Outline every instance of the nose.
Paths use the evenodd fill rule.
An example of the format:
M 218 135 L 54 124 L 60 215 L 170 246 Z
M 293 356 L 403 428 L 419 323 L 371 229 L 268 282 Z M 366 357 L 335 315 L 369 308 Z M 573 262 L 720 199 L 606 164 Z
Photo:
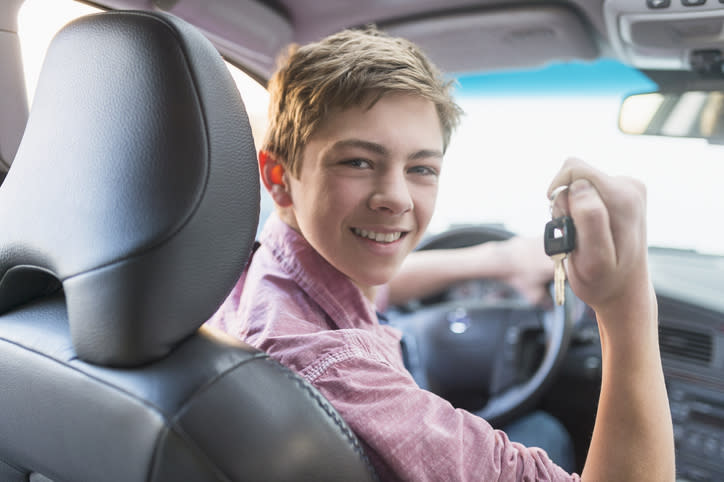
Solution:
M 369 199 L 369 206 L 372 210 L 379 211 L 383 211 L 397 215 L 410 211 L 413 207 L 413 202 L 408 183 L 404 172 L 387 172 L 384 176 L 380 177 L 375 184 L 375 187 Z

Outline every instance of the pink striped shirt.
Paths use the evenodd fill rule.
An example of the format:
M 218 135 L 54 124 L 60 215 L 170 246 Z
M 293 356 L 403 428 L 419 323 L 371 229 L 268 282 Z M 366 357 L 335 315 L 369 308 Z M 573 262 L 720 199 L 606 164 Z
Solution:
M 240 338 L 261 349 L 301 375 L 325 396 L 357 434 L 381 479 L 422 481 L 487 480 L 580 480 L 577 475 L 570 476 L 552 462 L 542 449 L 525 447 L 509 440 L 503 432 L 494 429 L 482 418 L 453 406 L 445 400 L 418 387 L 403 365 L 400 344 L 401 332 L 378 322 L 374 306 L 349 279 L 330 265 L 297 233 L 273 214 L 265 226 L 260 238 L 261 244 L 248 268 L 218 312 L 209 320 L 210 324 Z

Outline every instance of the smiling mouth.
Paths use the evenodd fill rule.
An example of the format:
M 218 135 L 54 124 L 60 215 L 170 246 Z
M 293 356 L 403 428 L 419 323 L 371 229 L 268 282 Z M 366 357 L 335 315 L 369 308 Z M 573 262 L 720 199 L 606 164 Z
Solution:
M 391 243 L 396 241 L 406 234 L 406 232 L 396 231 L 398 232 L 384 233 L 380 233 L 363 229 L 355 228 L 350 229 L 355 235 L 378 242 L 383 243 Z

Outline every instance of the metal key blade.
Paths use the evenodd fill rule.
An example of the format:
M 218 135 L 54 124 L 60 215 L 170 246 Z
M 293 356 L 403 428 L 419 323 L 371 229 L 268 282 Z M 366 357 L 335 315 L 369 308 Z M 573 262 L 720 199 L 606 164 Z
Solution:
M 546 224 L 544 235 L 544 248 L 547 255 L 549 255 L 554 262 L 554 278 L 555 300 L 556 304 L 560 306 L 564 304 L 565 300 L 565 287 L 566 275 L 563 261 L 565 260 L 567 256 L 575 247 L 575 227 L 572 220 L 569 216 L 563 216 L 553 219 Z

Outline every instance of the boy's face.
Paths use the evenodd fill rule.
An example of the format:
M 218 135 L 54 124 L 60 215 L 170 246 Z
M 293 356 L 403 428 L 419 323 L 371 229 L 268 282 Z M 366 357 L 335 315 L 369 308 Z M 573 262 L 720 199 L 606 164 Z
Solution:
M 443 137 L 436 109 L 431 101 L 409 94 L 393 93 L 383 96 L 370 110 L 357 106 L 331 113 L 304 147 L 298 179 L 287 176 L 291 205 L 281 210 L 282 219 L 304 236 L 307 240 L 327 261 L 357 284 L 369 298 L 373 298 L 374 286 L 386 283 L 394 276 L 403 260 L 418 243 L 431 218 L 438 189 L 438 179 L 442 162 Z

